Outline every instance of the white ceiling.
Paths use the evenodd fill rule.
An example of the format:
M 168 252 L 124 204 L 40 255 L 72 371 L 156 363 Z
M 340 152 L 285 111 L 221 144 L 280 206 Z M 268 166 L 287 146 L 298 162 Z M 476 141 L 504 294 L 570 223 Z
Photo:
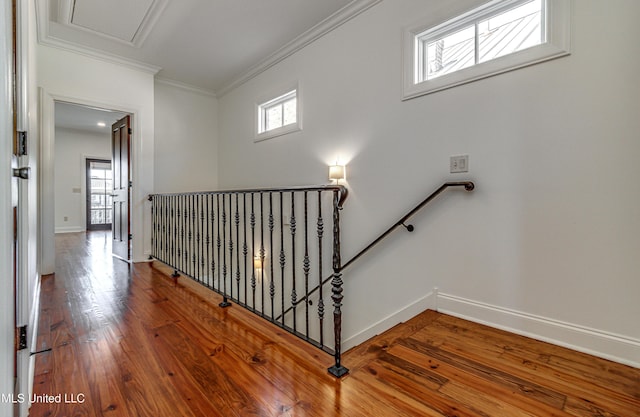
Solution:
M 159 70 L 158 77 L 213 92 L 225 91 L 237 84 L 239 79 L 250 77 L 260 66 L 268 66 L 300 47 L 381 0 L 108 0 L 38 0 L 38 28 L 40 41 L 44 44 L 78 50 L 138 64 L 152 71 Z
M 111 128 L 112 124 L 126 115 L 126 113 L 61 102 L 55 102 L 55 124 L 56 128 L 62 128 L 78 130 L 98 134 L 104 134 L 106 138 L 110 137 Z M 105 123 L 104 127 L 98 126 L 98 122 Z

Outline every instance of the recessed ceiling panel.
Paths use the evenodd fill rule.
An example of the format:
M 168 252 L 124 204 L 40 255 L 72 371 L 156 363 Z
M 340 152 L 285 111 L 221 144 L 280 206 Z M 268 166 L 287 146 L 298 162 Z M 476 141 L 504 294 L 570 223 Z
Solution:
M 134 39 L 146 17 L 154 3 L 154 0 L 75 0 L 72 14 L 71 23 L 102 34 L 127 42 L 133 43 Z

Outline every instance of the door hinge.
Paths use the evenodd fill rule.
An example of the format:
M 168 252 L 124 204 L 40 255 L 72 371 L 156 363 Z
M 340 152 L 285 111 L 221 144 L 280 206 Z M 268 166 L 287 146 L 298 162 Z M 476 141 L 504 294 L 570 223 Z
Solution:
M 15 177 L 23 179 L 29 179 L 30 172 L 30 168 L 28 167 L 25 167 L 21 168 L 14 168 L 12 173 L 13 177 Z
M 27 326 L 25 325 L 20 327 L 16 328 L 16 349 L 18 350 L 22 350 L 27 348 Z
M 17 154 L 18 156 L 22 156 L 27 155 L 27 132 L 25 131 L 19 131 L 17 132 L 18 140 L 18 145 Z
M 133 133 L 132 128 L 129 127 L 128 130 L 128 134 L 132 135 L 131 134 Z
M 133 239 L 133 235 L 131 234 L 129 234 L 128 237 L 129 240 L 132 240 Z
M 129 188 L 131 188 L 133 184 L 132 181 L 129 181 L 128 184 Z

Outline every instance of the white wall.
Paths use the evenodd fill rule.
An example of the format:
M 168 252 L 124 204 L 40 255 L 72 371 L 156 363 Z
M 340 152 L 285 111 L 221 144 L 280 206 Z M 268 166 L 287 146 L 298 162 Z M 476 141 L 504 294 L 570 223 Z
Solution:
M 111 138 L 108 129 L 104 134 L 60 128 L 56 128 L 55 133 L 55 229 L 56 233 L 86 231 L 86 158 L 111 160 Z
M 636 45 L 640 30 L 635 18 L 640 15 L 640 2 L 633 0 L 584 0 L 573 2 L 573 55 L 404 102 L 401 98 L 402 29 L 446 6 L 445 2 L 426 2 L 419 0 L 396 0 L 383 2 L 219 99 L 220 187 L 325 183 L 328 164 L 339 158 L 346 163 L 350 196 L 343 214 L 343 260 L 349 258 L 445 180 L 473 179 L 478 186 L 475 192 L 449 191 L 412 220 L 417 229 L 412 235 L 400 231 L 345 273 L 344 336 L 347 348 L 429 306 L 640 367 L 640 302 L 640 256 L 640 189 L 637 185 L 640 152 L 638 108 L 640 61 Z M 253 143 L 255 99 L 276 86 L 298 80 L 303 92 L 304 131 L 257 143 Z M 448 174 L 449 155 L 470 154 L 469 174 Z M 467 0 L 469 5 L 483 0 Z
M 217 138 L 218 133 L 217 112 L 217 99 L 212 95 L 182 88 L 163 82 L 155 81 L 155 136 L 154 157 L 155 171 L 154 186 L 155 192 L 171 192 L 204 191 L 217 189 L 218 181 L 218 161 Z
M 53 235 L 54 229 L 53 162 L 55 158 L 53 147 L 55 140 L 53 129 L 53 101 L 58 100 L 116 110 L 132 114 L 133 131 L 132 140 L 132 213 L 133 261 L 144 261 L 150 250 L 150 219 L 147 195 L 153 191 L 154 165 L 154 82 L 152 73 L 115 64 L 55 48 L 40 45 L 38 49 L 38 79 L 41 87 L 42 145 L 42 205 L 41 209 L 42 245 L 42 273 L 52 273 L 54 268 Z

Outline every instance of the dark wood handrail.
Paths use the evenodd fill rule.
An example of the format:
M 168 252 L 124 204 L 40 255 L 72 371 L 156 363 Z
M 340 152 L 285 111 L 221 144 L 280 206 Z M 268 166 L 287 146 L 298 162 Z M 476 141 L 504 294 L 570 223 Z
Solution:
M 332 190 L 339 191 L 339 196 L 338 207 L 342 208 L 345 201 L 348 195 L 348 190 L 345 186 L 339 185 L 313 185 L 311 186 L 301 186 L 279 187 L 264 188 L 242 189 L 233 189 L 212 191 L 168 193 L 154 193 L 148 195 L 147 199 L 151 201 L 154 196 L 177 196 L 200 195 L 231 194 L 240 194 L 261 193 L 280 192 L 303 191 L 325 191 Z
M 471 191 L 475 188 L 475 184 L 470 181 L 461 181 L 459 182 L 446 182 L 405 215 L 396 222 L 367 246 L 340 267 L 337 272 L 341 272 L 352 264 L 396 229 L 401 226 L 406 228 L 410 232 L 414 231 L 414 226 L 405 224 L 406 221 L 445 190 L 451 187 L 464 187 L 466 191 Z M 319 285 L 309 292 L 306 296 L 302 298 L 282 313 L 281 318 L 299 304 L 307 301 L 308 297 L 319 289 Z M 331 276 L 322 281 L 323 286 L 331 280 Z

